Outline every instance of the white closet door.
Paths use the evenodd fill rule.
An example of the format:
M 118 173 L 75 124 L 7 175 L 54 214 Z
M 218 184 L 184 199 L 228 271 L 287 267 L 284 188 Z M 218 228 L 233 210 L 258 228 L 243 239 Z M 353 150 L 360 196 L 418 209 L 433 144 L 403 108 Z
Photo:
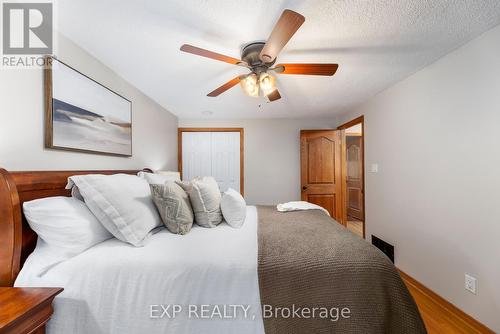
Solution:
M 212 175 L 217 181 L 221 191 L 225 191 L 230 188 L 240 191 L 240 132 L 213 132 L 212 135 Z
M 212 171 L 211 162 L 212 158 L 211 149 L 211 132 L 184 132 L 182 135 L 182 168 L 183 180 L 190 180 L 199 176 L 211 175 Z
M 183 132 L 182 137 L 182 156 L 183 180 L 190 180 L 198 176 L 213 176 L 217 181 L 221 191 L 225 191 L 230 188 L 240 191 L 240 132 Z

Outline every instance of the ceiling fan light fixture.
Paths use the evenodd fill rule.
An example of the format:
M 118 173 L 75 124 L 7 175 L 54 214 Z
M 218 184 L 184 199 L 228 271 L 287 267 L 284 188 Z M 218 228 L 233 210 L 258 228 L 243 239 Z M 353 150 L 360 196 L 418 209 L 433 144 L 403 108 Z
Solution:
M 240 83 L 243 90 L 248 96 L 254 97 L 258 97 L 259 95 L 259 86 L 257 78 L 257 76 L 255 73 L 251 73 L 244 78 L 240 80 Z
M 273 76 L 268 73 L 264 72 L 260 74 L 259 79 L 259 84 L 261 91 L 262 89 L 263 94 L 267 96 L 276 90 L 275 79 Z
M 266 72 L 273 71 L 273 74 L 277 74 L 331 76 L 335 74 L 338 68 L 338 64 L 328 63 L 288 63 L 275 65 L 279 54 L 305 21 L 305 17 L 298 13 L 288 9 L 285 9 L 276 23 L 271 33 L 266 41 L 255 41 L 247 43 L 241 50 L 241 58 L 239 59 L 201 48 L 186 44 L 182 45 L 180 50 L 195 55 L 244 67 L 250 71 L 250 74 L 242 74 L 230 80 L 206 95 L 210 97 L 216 97 L 240 83 L 241 87 L 246 95 L 253 97 L 265 96 L 269 102 L 278 101 L 281 97 L 279 90 L 276 86 L 275 77 Z

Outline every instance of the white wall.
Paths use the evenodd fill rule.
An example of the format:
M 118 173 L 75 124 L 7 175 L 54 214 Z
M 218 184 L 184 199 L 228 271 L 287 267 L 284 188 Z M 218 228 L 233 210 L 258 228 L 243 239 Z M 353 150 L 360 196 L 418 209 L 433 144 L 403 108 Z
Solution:
M 368 239 L 372 233 L 395 245 L 397 266 L 445 298 L 495 331 L 500 332 L 500 156 L 500 25 L 375 97 L 349 114 L 341 117 L 344 122 L 364 113 L 366 136 L 366 164 L 379 163 L 379 174 L 366 174 L 366 206 Z M 477 296 L 464 290 L 464 273 L 470 273 L 478 279 Z
M 41 69 L 16 69 L 0 70 L 0 167 L 11 170 L 120 169 L 138 169 L 145 168 L 177 170 L 177 118 L 138 90 L 96 59 L 63 36 L 58 37 L 58 58 L 76 69 L 131 100 L 133 104 L 133 157 L 129 158 L 104 156 L 100 155 L 50 150 L 44 148 L 44 106 L 43 73 Z
M 245 160 L 244 164 L 245 170 L 245 198 L 248 204 L 265 204 L 270 205 L 295 200 L 300 200 L 300 129 L 330 128 L 337 124 L 336 118 L 324 120 L 289 119 L 241 120 L 179 120 L 179 127 L 244 127 Z

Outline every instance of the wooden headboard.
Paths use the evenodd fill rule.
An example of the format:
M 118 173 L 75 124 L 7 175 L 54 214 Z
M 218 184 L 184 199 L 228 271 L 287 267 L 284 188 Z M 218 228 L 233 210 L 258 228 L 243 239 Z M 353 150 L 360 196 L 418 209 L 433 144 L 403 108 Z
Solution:
M 33 251 L 36 245 L 37 235 L 28 225 L 22 211 L 22 206 L 25 201 L 54 196 L 70 196 L 70 191 L 65 189 L 68 177 L 73 175 L 92 174 L 104 174 L 108 175 L 120 173 L 131 174 L 136 174 L 139 170 L 108 170 L 86 171 L 44 171 L 10 172 L 0 168 L 0 287 L 12 286 L 25 260 Z

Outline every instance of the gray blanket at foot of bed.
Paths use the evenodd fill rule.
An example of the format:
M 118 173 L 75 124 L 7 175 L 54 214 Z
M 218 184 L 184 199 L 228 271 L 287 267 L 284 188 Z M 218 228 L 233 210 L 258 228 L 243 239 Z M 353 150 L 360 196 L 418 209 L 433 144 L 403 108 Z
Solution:
M 412 334 L 427 333 L 415 303 L 394 266 L 386 256 L 367 242 L 353 234 L 319 210 L 299 211 L 282 213 L 277 211 L 275 207 L 258 206 L 258 270 L 261 300 L 266 334 L 284 333 L 288 334 L 325 333 L 383 333 Z

